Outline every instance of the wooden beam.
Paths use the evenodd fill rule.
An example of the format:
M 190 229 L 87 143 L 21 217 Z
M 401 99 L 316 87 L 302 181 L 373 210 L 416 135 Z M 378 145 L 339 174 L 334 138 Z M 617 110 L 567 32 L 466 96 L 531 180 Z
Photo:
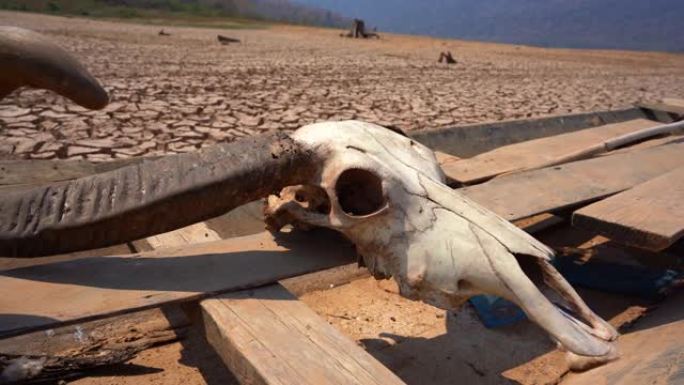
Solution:
M 461 157 L 470 157 L 502 146 L 534 139 L 556 135 L 607 124 L 623 122 L 627 120 L 638 119 L 647 117 L 643 110 L 639 108 L 628 108 L 630 109 L 574 114 L 540 118 L 502 121 L 414 131 L 409 134 L 410 137 L 431 148 Z
M 39 331 L 5 339 L 0 339 L 0 368 L 14 358 L 22 357 L 26 360 L 44 361 L 33 371 L 24 373 L 22 378 L 26 380 L 30 379 L 36 382 L 56 382 L 78 372 L 104 365 L 111 365 L 128 361 L 141 351 L 153 346 L 175 341 L 184 335 L 190 322 L 178 306 L 162 309 L 156 308 L 75 325 L 62 326 L 46 331 Z
M 617 242 L 627 245 L 655 251 L 660 251 L 670 246 L 684 235 L 684 166 L 637 186 L 631 189 L 583 208 L 574 213 L 572 219 L 573 225 L 599 233 Z
M 675 385 L 684 383 L 684 351 L 681 346 L 684 339 L 684 292 L 680 292 L 677 296 L 668 299 L 665 303 L 659 304 L 655 310 L 636 323 L 636 327 L 620 337 L 619 341 L 620 359 L 584 373 L 569 373 L 562 381 L 562 385 L 608 385 L 617 384 L 622 385 L 665 384 Z
M 130 158 L 132 159 L 113 160 L 109 162 L 95 163 L 84 160 L 0 160 L 0 188 L 5 188 L 11 186 L 27 186 L 44 183 L 65 181 L 75 179 L 81 177 L 112 170 L 134 163 L 140 162 L 144 159 L 152 159 L 150 158 Z
M 13 294 L 0 298 L 0 336 L 12 335 L 36 329 L 50 327 L 154 307 L 173 302 L 196 300 L 213 294 L 263 285 L 287 278 L 352 262 L 355 257 L 354 247 L 335 232 L 318 229 L 314 234 L 296 232 L 274 236 L 269 233 L 130 255 L 88 258 L 0 272 L 0 292 Z
M 466 184 L 471 184 L 483 181 L 504 173 L 525 169 L 534 168 L 552 160 L 568 155 L 600 143 L 611 138 L 643 129 L 659 125 L 659 123 L 643 119 L 637 119 L 629 121 L 590 128 L 568 133 L 524 142 L 501 147 L 474 157 L 456 162 L 444 163 L 442 167 L 447 177 L 459 183 Z
M 461 160 L 459 157 L 439 151 L 435 151 L 435 156 L 440 166 L 443 168 L 447 165 Z
M 147 241 L 153 249 L 160 249 L 166 247 L 174 247 L 198 243 L 217 241 L 222 239 L 217 232 L 212 229 L 204 222 L 200 222 L 180 229 L 165 233 L 152 236 L 147 238 Z
M 262 288 L 223 295 L 202 301 L 201 305 L 207 338 L 239 381 L 244 384 L 299 384 L 304 385 L 341 384 L 372 384 L 381 385 L 404 384 L 400 379 L 360 347 L 321 318 L 280 285 L 273 285 Z
M 656 111 L 660 111 L 672 114 L 684 116 L 684 100 L 680 99 L 665 99 L 661 101 L 651 102 L 643 102 L 638 104 L 639 107 Z
M 678 142 L 656 147 L 601 157 L 538 170 L 534 170 L 498 177 L 486 183 L 456 190 L 505 218 L 511 221 L 586 203 L 615 194 L 680 167 L 684 165 L 684 143 Z

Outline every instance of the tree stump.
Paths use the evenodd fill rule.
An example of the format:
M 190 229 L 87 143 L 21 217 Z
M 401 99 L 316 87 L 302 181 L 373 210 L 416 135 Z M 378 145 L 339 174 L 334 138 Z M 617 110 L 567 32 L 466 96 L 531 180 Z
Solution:
M 448 64 L 456 64 L 457 62 L 453 57 L 450 51 L 446 51 L 448 52 L 441 52 L 438 61 L 440 63 L 444 62 Z
M 353 19 L 351 30 L 345 34 L 340 35 L 344 37 L 355 38 L 369 38 L 371 37 L 380 38 L 375 29 L 371 32 L 367 32 L 365 28 L 365 22 L 361 19 Z
M 223 45 L 227 45 L 231 43 L 239 43 L 242 42 L 238 39 L 232 38 L 225 36 L 221 35 L 217 35 L 217 39 L 219 43 Z

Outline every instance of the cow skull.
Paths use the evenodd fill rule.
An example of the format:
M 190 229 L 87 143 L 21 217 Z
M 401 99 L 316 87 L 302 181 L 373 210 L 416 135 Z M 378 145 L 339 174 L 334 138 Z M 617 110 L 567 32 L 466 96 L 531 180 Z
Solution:
M 401 295 L 411 299 L 420 300 L 444 309 L 454 309 L 471 296 L 483 293 L 498 295 L 518 304 L 530 318 L 542 327 L 568 352 L 572 368 L 579 369 L 605 362 L 617 356 L 614 347 L 610 342 L 618 335 L 613 328 L 590 310 L 578 295 L 549 262 L 553 254 L 551 250 L 510 223 L 447 187 L 444 183 L 444 177 L 431 150 L 408 138 L 373 124 L 355 121 L 318 123 L 300 128 L 292 137 L 295 141 L 315 151 L 321 161 L 309 184 L 286 187 L 279 196 L 270 195 L 266 209 L 267 222 L 272 230 L 278 230 L 286 224 L 293 224 L 298 227 L 319 226 L 339 230 L 355 244 L 366 265 L 375 277 L 393 277 L 399 285 Z M 516 259 L 520 255 L 531 256 L 537 263 L 548 285 L 565 299 L 570 308 L 584 320 L 579 320 L 551 303 L 524 273 Z

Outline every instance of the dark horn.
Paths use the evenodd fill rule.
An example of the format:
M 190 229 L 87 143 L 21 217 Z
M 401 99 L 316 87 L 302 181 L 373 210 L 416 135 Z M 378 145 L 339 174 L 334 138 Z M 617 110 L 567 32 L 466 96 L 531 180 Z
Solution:
M 77 60 L 64 50 L 36 32 L 16 27 L 0 27 L 0 99 L 20 87 L 27 86 L 52 90 L 72 100 L 79 105 L 91 109 L 100 109 L 105 107 L 109 100 L 106 92 L 97 81 Z
M 220 215 L 232 209 L 265 196 L 286 186 L 305 183 L 312 175 L 315 163 L 312 152 L 303 148 L 282 132 L 245 139 L 204 149 L 194 153 L 174 155 L 127 166 L 119 169 L 66 182 L 32 188 L 28 190 L 0 192 L 0 256 L 26 257 L 48 255 L 115 245 L 176 229 Z

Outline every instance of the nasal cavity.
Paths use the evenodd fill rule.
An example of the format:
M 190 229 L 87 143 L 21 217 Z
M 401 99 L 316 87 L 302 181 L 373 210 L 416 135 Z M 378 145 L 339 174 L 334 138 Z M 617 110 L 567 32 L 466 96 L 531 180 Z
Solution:
M 336 182 L 335 189 L 338 201 L 341 207 L 345 213 L 351 216 L 364 216 L 372 214 L 382 209 L 385 205 L 385 199 L 382 187 L 382 180 L 375 174 L 367 170 L 352 168 L 341 173 Z

